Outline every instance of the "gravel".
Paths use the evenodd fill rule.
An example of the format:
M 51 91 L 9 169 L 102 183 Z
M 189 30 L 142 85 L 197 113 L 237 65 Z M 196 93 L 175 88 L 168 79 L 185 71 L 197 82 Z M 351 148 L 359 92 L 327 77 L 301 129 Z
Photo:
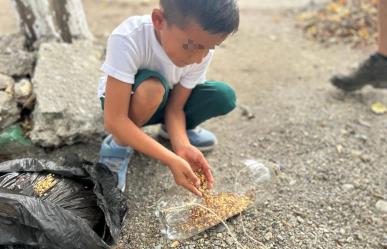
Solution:
M 280 9 L 250 9 L 241 6 L 242 22 L 239 32 L 218 49 L 212 66 L 209 72 L 209 79 L 230 81 L 238 94 L 240 103 L 256 117 L 251 119 L 246 118 L 246 110 L 236 109 L 231 115 L 207 122 L 204 126 L 218 134 L 219 146 L 207 157 L 214 170 L 217 184 L 230 181 L 236 173 L 242 159 L 261 158 L 279 163 L 286 167 L 286 171 L 267 191 L 267 197 L 256 206 L 243 214 L 227 221 L 239 243 L 246 248 L 315 249 L 344 248 L 348 249 L 369 248 L 387 248 L 387 215 L 384 211 L 387 199 L 387 156 L 387 123 L 385 115 L 377 116 L 370 109 L 371 104 L 377 101 L 387 103 L 387 91 L 368 88 L 352 94 L 344 94 L 330 86 L 327 79 L 338 70 L 346 70 L 368 54 L 357 50 L 349 50 L 343 46 L 334 46 L 322 49 L 318 44 L 303 39 L 301 33 L 294 29 L 293 18 L 287 18 Z M 173 184 L 173 179 L 167 169 L 158 162 L 136 153 L 128 171 L 128 184 L 129 212 L 123 228 L 122 238 L 117 248 L 170 248 L 174 242 L 166 240 L 160 232 L 158 221 L 154 216 L 155 204 L 167 188 Z M 175 248 L 237 248 L 237 244 L 221 225 L 181 242 Z M 80 144 L 51 151 L 35 150 L 22 155 L 59 160 L 65 153 L 76 152 L 88 160 L 97 160 L 100 137 L 96 143 Z M 111 4 L 111 9 L 124 7 L 123 2 L 119 5 Z

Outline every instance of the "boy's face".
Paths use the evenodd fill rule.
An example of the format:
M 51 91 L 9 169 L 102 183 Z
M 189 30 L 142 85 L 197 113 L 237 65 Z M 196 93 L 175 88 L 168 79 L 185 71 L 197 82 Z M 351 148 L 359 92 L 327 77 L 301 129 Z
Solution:
M 228 34 L 212 34 L 205 31 L 203 29 L 199 24 L 192 20 L 185 29 L 181 29 L 175 25 L 168 25 L 161 10 L 155 9 L 152 14 L 152 19 L 157 37 L 161 45 L 170 59 L 176 66 L 181 67 L 196 63 L 199 64 L 207 55 L 210 49 L 213 49 L 220 44 L 227 38 Z

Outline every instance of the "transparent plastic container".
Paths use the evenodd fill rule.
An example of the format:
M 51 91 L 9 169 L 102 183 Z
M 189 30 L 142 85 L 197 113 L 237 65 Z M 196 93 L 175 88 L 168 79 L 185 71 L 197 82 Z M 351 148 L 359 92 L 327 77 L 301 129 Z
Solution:
M 264 201 L 269 196 L 272 190 L 269 185 L 283 170 L 282 166 L 263 160 L 246 160 L 241 162 L 240 169 L 231 182 L 227 181 L 217 180 L 215 188 L 209 192 L 204 194 L 203 198 L 199 198 L 180 187 L 176 186 L 169 189 L 163 197 L 158 200 L 156 214 L 159 219 L 161 224 L 161 231 L 169 240 L 184 240 L 204 231 Z M 216 180 L 219 177 L 215 176 Z

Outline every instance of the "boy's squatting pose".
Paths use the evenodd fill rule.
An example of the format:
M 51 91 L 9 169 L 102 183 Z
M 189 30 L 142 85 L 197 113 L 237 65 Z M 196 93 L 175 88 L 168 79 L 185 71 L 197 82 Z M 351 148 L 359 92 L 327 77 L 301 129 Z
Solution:
M 212 149 L 216 142 L 216 138 L 211 132 L 196 127 L 210 118 L 226 114 L 235 108 L 236 100 L 234 90 L 224 83 L 205 80 L 205 75 L 212 58 L 214 48 L 219 45 L 231 34 L 237 31 L 239 24 L 239 11 L 235 0 L 160 0 L 160 8 L 153 10 L 151 15 L 130 17 L 118 26 L 109 37 L 105 62 L 101 68 L 106 75 L 100 79 L 99 94 L 104 112 L 104 127 L 111 135 L 105 138 L 101 146 L 100 162 L 108 166 L 110 170 L 118 175 L 118 186 L 123 192 L 125 188 L 127 168 L 134 149 L 160 161 L 170 169 L 177 184 L 200 196 L 202 194 L 198 191 L 199 181 L 192 170 L 201 169 L 205 175 L 211 188 L 214 182 L 210 167 L 201 151 Z M 162 123 L 160 135 L 170 140 L 174 153 L 141 131 L 142 126 Z

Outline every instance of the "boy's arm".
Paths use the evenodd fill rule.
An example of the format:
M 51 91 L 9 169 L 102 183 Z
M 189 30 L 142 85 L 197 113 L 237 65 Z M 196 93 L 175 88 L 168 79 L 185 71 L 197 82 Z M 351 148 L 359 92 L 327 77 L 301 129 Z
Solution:
M 186 122 L 184 110 L 184 107 L 193 89 L 184 88 L 180 83 L 174 86 L 171 92 L 165 112 L 165 120 L 172 147 L 176 154 L 182 157 L 188 161 L 193 169 L 201 169 L 206 176 L 210 189 L 213 184 L 213 178 L 210 167 L 207 161 L 201 152 L 195 147 L 191 145 L 187 136 L 186 129 Z
M 183 109 L 193 89 L 186 88 L 177 83 L 172 90 L 169 97 L 165 112 L 165 119 L 168 132 L 172 146 L 173 150 L 178 154 L 179 150 L 190 145 L 190 143 L 186 131 L 186 125 L 185 114 Z
M 198 183 L 198 178 L 193 173 L 188 163 L 183 159 L 164 147 L 145 133 L 132 122 L 128 117 L 131 92 L 132 86 L 109 76 L 107 80 L 105 96 L 104 117 L 104 122 L 106 130 L 126 145 L 151 157 L 161 161 L 161 162 L 169 167 L 175 178 L 176 183 L 186 188 L 195 194 L 200 195 L 200 193 L 191 182 Z

